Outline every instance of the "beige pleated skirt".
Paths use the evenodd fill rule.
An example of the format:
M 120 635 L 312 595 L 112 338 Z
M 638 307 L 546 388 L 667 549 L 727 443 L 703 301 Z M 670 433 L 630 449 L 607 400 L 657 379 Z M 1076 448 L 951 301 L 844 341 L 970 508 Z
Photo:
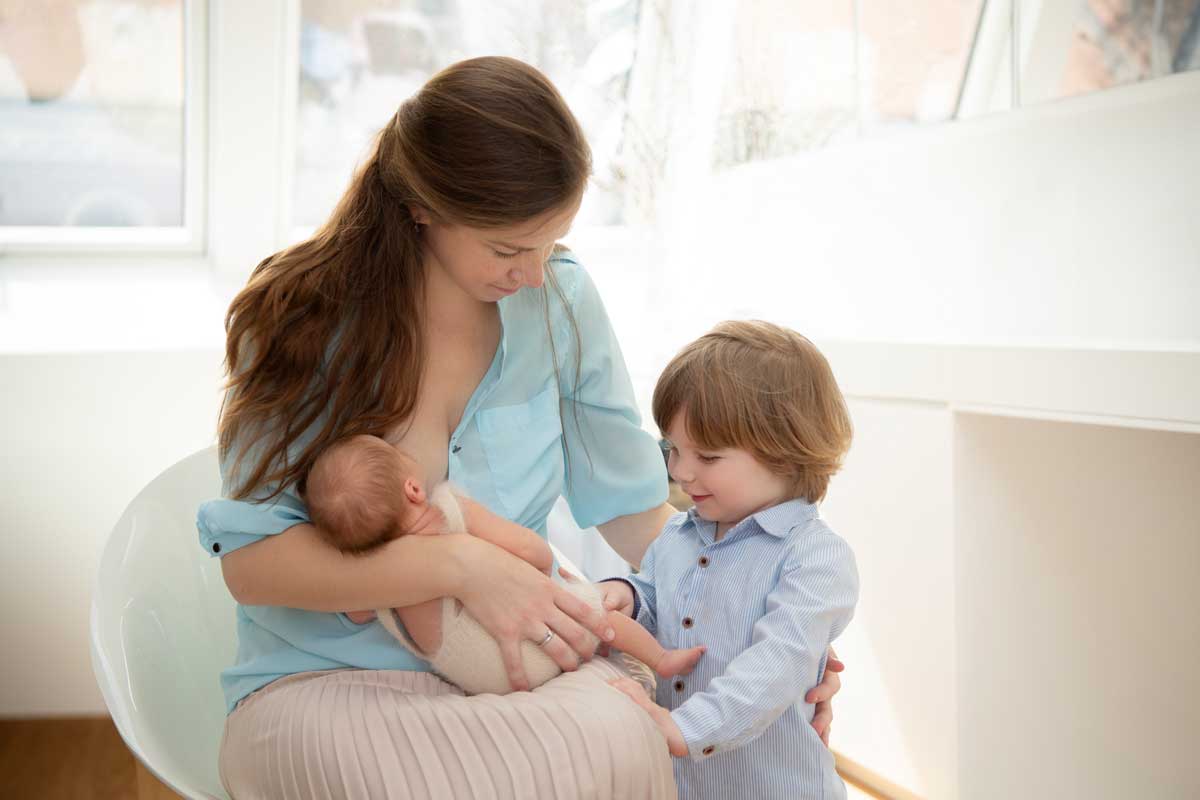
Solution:
M 362 798 L 564 800 L 576 798 L 665 800 L 677 796 L 666 742 L 646 714 L 606 681 L 629 674 L 653 690 L 653 677 L 643 666 L 616 655 L 610 659 L 596 657 L 575 672 L 562 674 L 532 692 L 467 697 L 456 687 L 427 672 L 349 670 L 303 673 L 278 680 L 244 699 L 227 720 L 220 753 L 220 775 L 225 788 L 235 800 L 266 798 Z

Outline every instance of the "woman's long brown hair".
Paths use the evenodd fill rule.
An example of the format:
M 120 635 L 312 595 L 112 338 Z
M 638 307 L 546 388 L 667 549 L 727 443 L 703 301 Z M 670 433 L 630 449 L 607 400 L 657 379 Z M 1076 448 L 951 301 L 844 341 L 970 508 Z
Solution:
M 269 500 L 302 481 L 320 451 L 341 437 L 358 434 L 384 435 L 410 416 L 418 399 L 425 354 L 422 301 L 425 276 L 420 235 L 410 209 L 425 207 L 439 220 L 482 228 L 514 225 L 568 205 L 582 193 L 591 168 L 590 152 L 580 127 L 553 85 L 537 70 L 515 59 L 491 57 L 463 61 L 441 71 L 398 109 L 326 223 L 310 239 L 264 259 L 230 306 L 226 319 L 227 389 L 217 429 L 221 459 L 232 457 L 230 497 Z M 546 283 L 558 288 L 549 269 Z

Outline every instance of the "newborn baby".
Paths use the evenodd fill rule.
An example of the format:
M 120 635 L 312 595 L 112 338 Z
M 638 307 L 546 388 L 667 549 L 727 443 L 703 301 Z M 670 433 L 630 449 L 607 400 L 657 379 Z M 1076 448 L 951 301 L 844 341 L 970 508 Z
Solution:
M 407 454 L 374 436 L 358 435 L 335 442 L 317 458 L 306 480 L 305 497 L 313 523 L 326 541 L 344 554 L 365 554 L 400 536 L 466 532 L 491 542 L 549 574 L 554 562 L 549 545 L 532 531 L 500 517 L 442 483 L 427 497 L 419 464 Z M 403 645 L 430 662 L 436 672 L 471 694 L 489 693 L 504 694 L 511 690 L 498 645 L 455 599 L 439 598 L 409 607 L 347 614 L 352 621 L 363 623 L 374 615 Z M 608 611 L 606 620 L 616 633 L 611 645 L 647 664 L 663 677 L 690 673 L 705 649 L 666 650 L 637 622 L 616 611 Z M 560 667 L 534 642 L 522 642 L 521 652 L 531 689 L 560 673 Z M 600 592 L 589 583 L 567 582 L 567 588 L 600 610 Z M 396 624 L 395 615 L 403 624 L 403 630 Z

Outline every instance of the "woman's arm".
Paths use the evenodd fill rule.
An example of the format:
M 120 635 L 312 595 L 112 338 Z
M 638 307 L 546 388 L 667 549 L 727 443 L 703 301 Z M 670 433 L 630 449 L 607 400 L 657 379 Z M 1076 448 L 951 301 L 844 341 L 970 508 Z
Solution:
M 469 546 L 461 537 L 399 537 L 368 556 L 344 555 L 322 541 L 312 524 L 300 524 L 229 553 L 221 559 L 223 577 L 234 599 L 245 605 L 283 606 L 313 611 L 329 612 L 414 605 L 437 597 L 456 596 L 465 580 L 467 567 L 464 557 Z
M 665 502 L 661 505 L 643 512 L 622 516 L 598 525 L 598 529 L 608 544 L 633 567 L 638 568 L 642 558 L 650 544 L 657 537 L 669 518 L 679 512 L 672 506 Z
M 322 541 L 311 524 L 297 524 L 280 533 L 231 551 L 222 558 L 223 575 L 233 597 L 241 604 L 283 606 L 314 611 L 334 612 L 349 608 L 382 608 L 411 606 L 437 597 L 452 596 L 461 601 L 466 609 L 498 643 L 513 689 L 527 689 L 528 682 L 520 655 L 520 640 L 540 641 L 548 629 L 557 635 L 542 648 L 563 670 L 572 670 L 594 653 L 587 630 L 606 642 L 614 638 L 605 616 L 530 565 L 490 543 L 473 536 L 402 536 L 368 556 L 346 556 Z

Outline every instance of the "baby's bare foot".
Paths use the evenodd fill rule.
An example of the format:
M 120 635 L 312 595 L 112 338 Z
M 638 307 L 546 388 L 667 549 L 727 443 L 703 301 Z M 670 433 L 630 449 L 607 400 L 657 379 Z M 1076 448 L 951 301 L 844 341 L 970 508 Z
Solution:
M 667 650 L 657 666 L 656 671 L 660 677 L 670 677 L 689 674 L 706 650 L 705 646 L 699 646 L 688 649 L 674 650 Z

